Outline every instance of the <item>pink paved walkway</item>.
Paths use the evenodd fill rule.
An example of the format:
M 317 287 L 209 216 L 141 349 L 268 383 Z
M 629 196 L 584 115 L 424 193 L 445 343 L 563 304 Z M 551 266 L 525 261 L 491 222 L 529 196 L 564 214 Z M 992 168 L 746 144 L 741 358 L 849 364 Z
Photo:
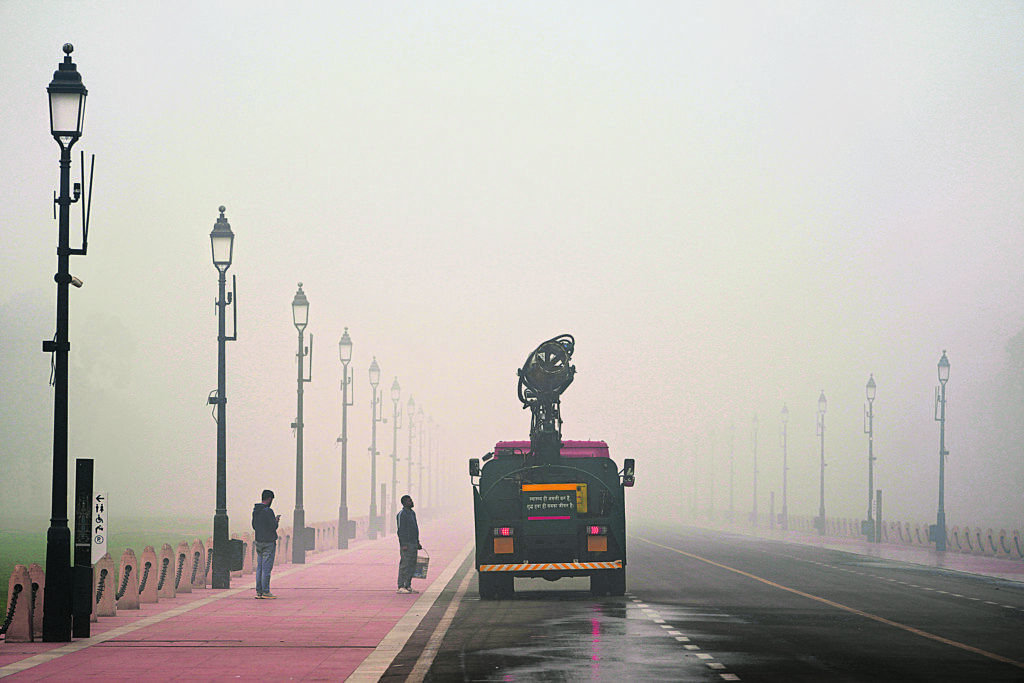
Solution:
M 398 557 L 397 540 L 390 534 L 380 540 L 354 540 L 348 549 L 308 553 L 306 565 L 277 565 L 270 584 L 277 600 L 255 600 L 254 576 L 233 577 L 231 590 L 199 590 L 131 611 L 123 610 L 92 625 L 92 637 L 67 643 L 0 643 L 0 677 L 9 676 L 12 681 L 192 681 L 345 680 L 365 661 L 364 670 L 383 670 L 405 642 L 405 632 L 414 629 L 465 555 L 472 538 L 471 515 L 435 521 L 420 513 L 423 542 L 431 557 L 428 579 L 413 581 L 421 595 L 395 594 Z M 375 681 L 378 673 L 359 677 Z

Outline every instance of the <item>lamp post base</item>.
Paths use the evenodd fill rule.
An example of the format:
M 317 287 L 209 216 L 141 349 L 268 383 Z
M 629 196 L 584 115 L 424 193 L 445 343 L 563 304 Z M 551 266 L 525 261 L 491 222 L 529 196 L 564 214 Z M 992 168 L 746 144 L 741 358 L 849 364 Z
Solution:
M 47 584 L 46 589 L 46 599 L 43 604 L 43 642 L 70 642 L 72 638 L 72 579 L 70 546 L 71 536 L 69 527 L 51 526 L 47 534 L 46 569 Z
M 293 525 L 292 560 L 293 564 L 305 564 L 306 540 L 307 542 L 304 521 L 304 510 L 298 509 L 294 510 Z
M 339 510 L 337 538 L 337 549 L 348 549 L 349 533 L 349 526 L 347 506 L 340 506 Z
M 216 512 L 214 518 L 213 551 L 211 587 L 215 589 L 230 589 L 230 561 L 228 548 L 229 536 L 229 521 L 226 512 Z

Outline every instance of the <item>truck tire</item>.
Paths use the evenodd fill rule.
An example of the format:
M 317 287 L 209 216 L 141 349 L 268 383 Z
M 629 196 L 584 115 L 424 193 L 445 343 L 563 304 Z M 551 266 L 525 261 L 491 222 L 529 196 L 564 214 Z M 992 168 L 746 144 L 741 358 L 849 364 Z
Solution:
M 608 586 L 609 594 L 613 596 L 621 596 L 625 594 L 626 590 L 626 571 L 624 567 L 623 569 L 612 570 L 609 574 L 608 581 Z
M 479 586 L 479 592 L 481 600 L 494 600 L 499 598 L 498 594 L 497 577 L 493 574 L 485 572 L 478 572 Z
M 604 571 L 599 571 L 591 575 L 590 580 L 590 594 L 593 596 L 604 596 L 609 592 L 609 588 L 608 572 Z
M 495 577 L 497 580 L 497 591 L 498 599 L 510 599 L 514 597 L 514 576 L 510 573 L 503 573 Z

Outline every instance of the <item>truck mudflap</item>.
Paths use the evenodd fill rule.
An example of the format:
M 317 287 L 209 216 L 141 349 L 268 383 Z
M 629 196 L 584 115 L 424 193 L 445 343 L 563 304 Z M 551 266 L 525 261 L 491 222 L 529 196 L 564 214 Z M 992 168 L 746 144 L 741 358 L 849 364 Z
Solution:
M 585 562 L 551 563 L 483 564 L 479 567 L 479 572 L 526 571 L 554 571 L 607 569 L 612 570 L 623 569 L 622 559 L 608 562 Z

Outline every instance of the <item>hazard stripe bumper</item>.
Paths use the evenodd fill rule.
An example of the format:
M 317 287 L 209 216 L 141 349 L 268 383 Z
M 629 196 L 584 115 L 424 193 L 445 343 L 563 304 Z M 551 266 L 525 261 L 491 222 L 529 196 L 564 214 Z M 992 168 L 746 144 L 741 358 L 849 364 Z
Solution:
M 608 569 L 622 569 L 622 560 L 616 560 L 608 562 L 581 562 L 559 563 L 544 563 L 534 564 L 530 563 L 510 564 L 494 564 L 480 565 L 479 571 L 484 572 L 515 571 L 554 571 L 577 570 Z

